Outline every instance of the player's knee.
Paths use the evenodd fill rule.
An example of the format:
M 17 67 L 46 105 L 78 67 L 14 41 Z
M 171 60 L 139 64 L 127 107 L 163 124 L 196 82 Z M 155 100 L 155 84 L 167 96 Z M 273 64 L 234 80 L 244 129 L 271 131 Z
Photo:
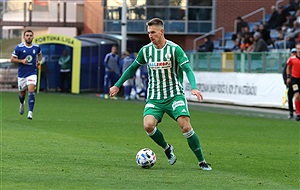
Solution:
M 190 131 L 191 131 L 192 127 L 189 123 L 188 125 L 182 126 L 181 125 L 182 133 L 186 133 Z
M 145 121 L 144 122 L 144 129 L 147 133 L 151 133 L 154 129 L 156 126 L 153 122 Z

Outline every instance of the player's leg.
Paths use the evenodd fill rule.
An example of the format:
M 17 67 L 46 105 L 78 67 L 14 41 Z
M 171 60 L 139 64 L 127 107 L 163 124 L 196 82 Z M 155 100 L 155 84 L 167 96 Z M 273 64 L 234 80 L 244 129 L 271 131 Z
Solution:
M 60 72 L 60 92 L 64 92 L 65 81 L 64 78 L 64 72 Z
M 28 107 L 29 109 L 27 118 L 30 119 L 32 119 L 32 114 L 34 109 L 35 101 L 35 93 L 34 93 L 36 85 L 37 80 L 37 76 L 36 75 L 32 75 L 32 76 L 27 77 L 28 93 Z
M 204 170 L 211 170 L 211 168 L 206 162 L 204 158 L 204 154 L 203 154 L 199 139 L 197 135 L 194 131 L 191 125 L 190 120 L 190 114 L 188 108 L 187 102 L 184 96 L 177 96 L 175 97 L 174 97 L 172 102 L 168 105 L 167 106 L 167 110 L 168 108 L 167 114 L 175 120 L 176 120 L 180 127 L 183 134 L 187 140 L 189 146 L 195 155 L 198 161 L 200 167 Z
M 177 121 L 179 125 L 181 128 L 183 134 L 187 140 L 188 144 L 190 148 L 193 152 L 197 158 L 199 166 L 204 170 L 211 170 L 211 168 L 206 162 L 204 158 L 204 154 L 203 154 L 199 139 L 197 135 L 194 131 L 190 123 L 190 118 L 187 116 L 181 116 L 177 118 Z
M 109 91 L 109 87 L 108 87 L 110 79 L 110 72 L 106 71 L 104 78 L 104 87 L 103 92 L 104 90 L 104 98 L 107 99 L 110 97 L 108 95 Z
M 131 91 L 129 79 L 127 80 L 123 83 L 124 90 L 124 94 L 125 100 L 129 100 L 130 98 L 130 91 Z
M 163 116 L 164 112 L 163 109 L 160 108 L 151 103 L 148 102 L 145 106 L 144 113 L 144 128 L 146 132 L 153 141 L 161 147 L 163 148 L 168 159 L 169 164 L 173 165 L 176 161 L 176 157 L 174 154 L 174 150 L 173 146 L 167 143 L 162 133 L 157 126 L 157 125 L 161 120 Z
M 294 104 L 295 102 L 296 116 L 297 114 L 296 119 L 298 121 L 300 121 L 300 96 L 299 92 L 300 91 L 294 93 Z
M 289 85 L 288 96 L 288 101 L 289 113 L 289 117 L 288 117 L 289 119 L 293 118 L 294 107 L 293 106 L 293 99 L 294 93 L 292 87 L 292 85 Z
M 20 104 L 19 108 L 19 112 L 21 116 L 22 115 L 24 114 L 25 104 L 26 91 L 27 87 L 26 78 L 19 78 L 18 76 L 18 86 L 19 92 L 18 96 Z
M 160 146 L 163 148 L 166 148 L 167 146 L 167 144 L 161 131 L 156 127 L 158 122 L 156 118 L 152 115 L 148 115 L 144 116 L 144 129 L 149 136 Z
M 297 115 L 296 118 L 297 121 L 300 121 L 300 93 L 299 95 L 300 89 L 300 78 L 292 78 L 292 81 L 291 81 L 294 94 L 294 99 L 296 114 Z

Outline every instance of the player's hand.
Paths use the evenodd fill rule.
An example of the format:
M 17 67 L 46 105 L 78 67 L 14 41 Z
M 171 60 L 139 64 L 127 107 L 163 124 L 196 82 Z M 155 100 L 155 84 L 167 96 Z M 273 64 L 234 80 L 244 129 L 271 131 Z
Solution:
M 22 60 L 22 63 L 26 65 L 28 63 L 28 59 L 26 58 Z
M 110 97 L 112 97 L 116 95 L 119 91 L 119 88 L 116 86 L 112 86 L 109 91 L 110 95 Z
M 198 101 L 203 101 L 203 96 L 199 90 L 195 89 L 194 89 L 190 92 L 194 95 L 197 96 Z
M 290 77 L 289 79 L 288 77 L 286 83 L 287 85 L 288 87 L 291 81 Z
M 39 65 L 41 65 L 39 60 L 36 61 L 36 66 L 39 67 L 41 66 Z

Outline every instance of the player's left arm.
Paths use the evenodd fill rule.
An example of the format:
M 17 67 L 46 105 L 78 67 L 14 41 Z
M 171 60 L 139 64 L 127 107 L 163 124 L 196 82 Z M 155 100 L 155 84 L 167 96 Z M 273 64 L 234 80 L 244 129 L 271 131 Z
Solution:
M 182 63 L 180 65 L 183 70 L 186 74 L 189 82 L 190 82 L 191 88 L 191 93 L 196 96 L 199 101 L 203 100 L 203 97 L 201 93 L 198 89 L 196 84 L 196 80 L 193 72 L 191 66 L 190 68 L 189 60 L 186 54 L 180 46 L 177 46 L 175 52 L 176 56 L 176 60 L 178 63 Z
M 197 98 L 199 101 L 203 100 L 203 96 L 199 90 L 198 89 L 196 84 L 196 80 L 193 72 L 192 69 L 188 63 L 186 63 L 181 66 L 181 67 L 185 72 L 189 82 L 190 82 L 191 88 L 192 90 L 191 91 L 193 95 L 197 96 Z

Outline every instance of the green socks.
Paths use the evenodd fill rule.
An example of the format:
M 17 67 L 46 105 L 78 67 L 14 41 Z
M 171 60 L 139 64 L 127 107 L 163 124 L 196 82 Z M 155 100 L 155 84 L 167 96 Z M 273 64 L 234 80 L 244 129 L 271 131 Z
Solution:
M 164 149 L 167 147 L 167 144 L 161 131 L 156 127 L 155 128 L 151 133 L 148 133 L 148 134 L 150 137 L 151 138 L 160 146 Z
M 198 137 L 196 133 L 195 133 L 193 130 L 193 129 L 188 132 L 183 134 L 186 138 L 189 146 L 190 148 L 194 153 L 198 160 L 198 162 L 201 162 L 205 160 L 203 154 L 200 144 L 200 142 Z M 151 133 L 148 133 L 149 137 L 153 139 L 156 143 L 164 149 L 168 146 L 161 131 L 156 127 L 155 128 Z
M 186 133 L 183 133 L 183 134 L 186 138 L 189 146 L 192 151 L 193 151 L 199 162 L 201 162 L 205 160 L 203 154 L 200 144 L 199 138 L 198 137 L 196 133 L 194 133 L 193 129 Z

